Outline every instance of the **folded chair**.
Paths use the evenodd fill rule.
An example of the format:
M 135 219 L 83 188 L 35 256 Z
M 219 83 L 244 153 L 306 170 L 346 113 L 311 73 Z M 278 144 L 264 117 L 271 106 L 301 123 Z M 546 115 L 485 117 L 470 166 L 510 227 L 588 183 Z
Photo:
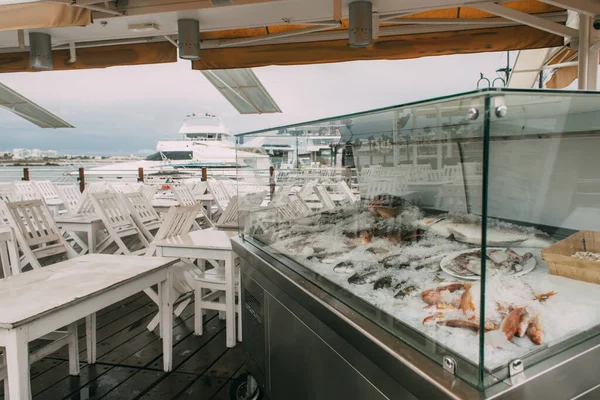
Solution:
M 126 207 L 121 200 L 116 192 L 110 193 L 92 193 L 89 195 L 96 214 L 102 221 L 108 234 L 97 246 L 97 252 L 100 253 L 104 252 L 112 254 L 140 254 L 145 253 L 149 245 L 148 241 L 137 226 Z
M 121 194 L 124 203 L 127 207 L 133 219 L 137 226 L 149 242 L 154 239 L 154 235 L 161 225 L 162 221 L 146 197 L 140 192 L 130 192 Z

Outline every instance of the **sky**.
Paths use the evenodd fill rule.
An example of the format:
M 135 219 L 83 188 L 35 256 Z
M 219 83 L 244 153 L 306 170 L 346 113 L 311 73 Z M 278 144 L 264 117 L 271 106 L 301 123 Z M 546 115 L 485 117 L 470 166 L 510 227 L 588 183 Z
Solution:
M 240 115 L 200 73 L 191 69 L 190 62 L 181 60 L 176 63 L 83 70 L 0 74 L 1 82 L 74 125 L 75 129 L 42 129 L 5 110 L 0 109 L 0 151 L 10 151 L 15 148 L 38 148 L 44 150 L 56 150 L 62 154 L 111 155 L 144 155 L 152 153 L 159 139 L 178 138 L 177 132 L 187 114 L 209 112 L 221 117 L 233 134 L 361 111 L 472 90 L 476 88 L 480 72 L 491 80 L 497 76 L 496 70 L 506 66 L 506 52 L 465 55 L 443 56 L 394 61 L 366 61 L 300 66 L 272 66 L 253 69 L 255 73 L 281 108 L 282 114 Z

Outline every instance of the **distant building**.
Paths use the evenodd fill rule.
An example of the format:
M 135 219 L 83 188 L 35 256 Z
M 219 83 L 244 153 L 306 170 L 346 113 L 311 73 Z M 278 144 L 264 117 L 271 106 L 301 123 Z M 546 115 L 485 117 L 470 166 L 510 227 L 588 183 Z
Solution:
M 54 150 L 27 149 L 21 148 L 17 148 L 12 151 L 14 161 L 15 160 L 31 159 L 52 158 L 58 158 L 58 152 Z

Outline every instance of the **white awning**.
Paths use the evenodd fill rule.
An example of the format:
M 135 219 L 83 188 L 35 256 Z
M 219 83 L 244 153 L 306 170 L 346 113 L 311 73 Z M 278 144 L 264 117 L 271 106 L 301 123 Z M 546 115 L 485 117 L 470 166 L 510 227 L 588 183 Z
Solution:
M 230 69 L 226 70 L 212 70 L 200 71 L 209 81 L 234 107 L 241 114 L 281 113 L 281 110 L 256 76 L 251 69 Z
M 4 85 L 0 83 L 0 107 L 4 108 L 16 114 L 42 128 L 73 128 L 75 127 L 57 116 L 46 110 Z

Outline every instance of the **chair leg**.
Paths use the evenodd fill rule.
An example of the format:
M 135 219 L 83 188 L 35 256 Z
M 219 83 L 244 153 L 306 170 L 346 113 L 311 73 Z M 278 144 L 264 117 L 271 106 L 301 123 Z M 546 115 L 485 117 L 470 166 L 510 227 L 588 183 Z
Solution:
M 230 257 L 225 262 L 225 306 L 226 310 L 225 314 L 226 318 L 226 343 L 227 347 L 234 347 L 236 343 L 235 329 L 236 325 L 235 318 L 235 289 L 234 256 L 232 252 Z
M 189 298 L 180 303 L 177 307 L 174 312 L 175 316 L 179 317 L 180 315 L 185 309 L 189 304 L 191 301 L 191 299 Z
M 160 315 L 161 314 L 157 313 L 147 326 L 147 329 L 152 332 L 152 331 L 156 330 L 155 329 L 158 325 L 160 321 Z
M 219 320 L 226 320 L 227 315 L 227 311 L 219 311 L 219 317 L 218 315 Z M 219 302 L 223 304 L 227 303 L 226 302 L 226 292 L 224 291 L 219 297 Z
M 203 334 L 203 310 L 201 304 L 202 299 L 203 291 L 202 287 L 197 284 L 194 290 L 194 334 L 200 336 Z

